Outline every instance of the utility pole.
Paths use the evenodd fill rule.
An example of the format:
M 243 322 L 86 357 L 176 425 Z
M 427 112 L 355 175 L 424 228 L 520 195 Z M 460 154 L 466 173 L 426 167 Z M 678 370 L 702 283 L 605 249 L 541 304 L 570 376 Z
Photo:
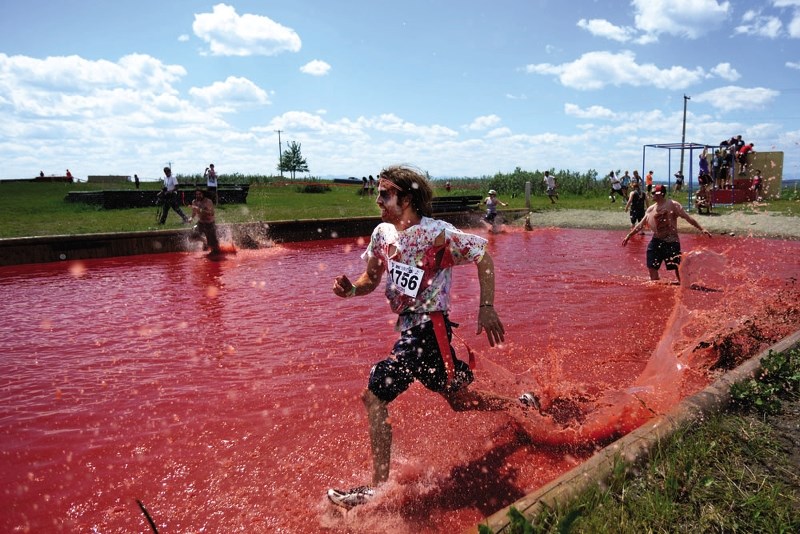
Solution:
M 282 130 L 275 130 L 276 133 L 278 133 L 279 147 L 279 169 L 281 174 L 281 178 L 283 178 L 283 170 L 281 165 L 282 151 L 281 138 L 280 136 L 282 132 Z
M 683 123 L 682 134 L 680 161 L 679 171 L 683 176 L 684 159 L 685 141 L 686 121 L 687 105 L 687 101 L 690 100 L 690 96 L 684 95 Z

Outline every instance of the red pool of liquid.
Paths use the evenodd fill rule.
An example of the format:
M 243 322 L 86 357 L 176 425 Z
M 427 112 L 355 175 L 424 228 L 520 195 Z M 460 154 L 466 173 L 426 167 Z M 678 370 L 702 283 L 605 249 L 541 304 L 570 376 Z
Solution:
M 330 290 L 336 274 L 359 275 L 364 240 L 339 239 L 240 252 L 221 261 L 210 261 L 196 252 L 0 268 L 3 352 L 0 358 L 0 478 L 3 482 L 2 532 L 150 532 L 136 499 L 141 500 L 162 532 L 458 532 L 576 466 L 591 454 L 591 448 L 551 447 L 529 438 L 512 418 L 501 412 L 453 413 L 442 399 L 416 384 L 389 407 L 394 436 L 391 480 L 382 487 L 375 502 L 345 514 L 327 503 L 325 489 L 369 483 L 371 467 L 365 412 L 359 398 L 371 365 L 386 356 L 397 335 L 381 290 L 363 298 L 340 300 Z M 711 377 L 694 345 L 740 329 L 749 317 L 775 313 L 759 331 L 761 345 L 797 329 L 799 321 L 782 304 L 798 276 L 799 242 L 683 235 L 683 251 L 710 250 L 712 274 L 693 273 L 695 290 L 649 282 L 643 259 L 648 237 L 637 237 L 621 248 L 623 232 L 543 229 L 488 236 L 497 271 L 496 307 L 506 327 L 507 343 L 495 349 L 475 334 L 478 287 L 475 267 L 457 267 L 451 318 L 462 325 L 456 330 L 478 354 L 477 386 L 515 397 L 525 388 L 537 386 L 544 396 L 595 399 L 642 385 L 640 374 L 657 353 L 682 361 L 681 376 L 668 378 L 683 397 L 706 385 Z M 585 425 L 603 425 L 589 413 Z

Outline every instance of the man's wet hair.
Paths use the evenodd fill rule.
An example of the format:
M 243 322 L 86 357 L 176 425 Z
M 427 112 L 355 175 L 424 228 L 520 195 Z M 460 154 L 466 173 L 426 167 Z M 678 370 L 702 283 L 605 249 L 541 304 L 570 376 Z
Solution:
M 398 197 L 410 197 L 412 207 L 419 216 L 432 217 L 432 203 L 433 191 L 424 173 L 420 170 L 411 166 L 405 165 L 393 165 L 382 170 L 379 178 L 392 182 L 398 191 Z

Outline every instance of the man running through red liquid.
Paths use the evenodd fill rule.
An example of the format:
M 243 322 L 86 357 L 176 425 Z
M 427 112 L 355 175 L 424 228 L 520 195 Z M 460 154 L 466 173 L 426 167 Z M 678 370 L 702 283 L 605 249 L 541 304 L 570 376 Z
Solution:
M 679 266 L 681 259 L 681 251 L 677 223 L 679 217 L 684 219 L 707 236 L 711 238 L 711 233 L 706 230 L 692 217 L 687 213 L 679 202 L 666 198 L 666 186 L 660 184 L 655 186 L 653 194 L 655 201 L 646 211 L 643 219 L 633 227 L 623 240 L 622 245 L 626 245 L 631 236 L 643 229 L 645 225 L 649 226 L 653 232 L 653 236 L 647 248 L 647 265 L 651 280 L 658 280 L 660 264 L 664 262 L 667 270 L 674 270 L 679 283 L 680 281 Z
M 385 293 L 392 310 L 399 315 L 395 329 L 401 333 L 390 356 L 372 367 L 367 388 L 361 396 L 367 410 L 373 463 L 372 486 L 361 486 L 345 491 L 330 489 L 327 496 L 335 504 L 348 508 L 365 503 L 375 495 L 375 487 L 389 479 L 392 433 L 387 406 L 416 380 L 420 381 L 426 388 L 443 396 L 454 410 L 503 410 L 520 401 L 471 390 L 467 386 L 474 380 L 470 365 L 458 359 L 450 343 L 453 325 L 448 318 L 453 266 L 476 263 L 480 290 L 477 325 L 477 335 L 485 330 L 490 346 L 504 341 L 504 328 L 493 306 L 495 289 L 493 260 L 486 250 L 486 240 L 478 236 L 462 232 L 449 223 L 430 218 L 432 190 L 425 176 L 418 170 L 407 166 L 393 166 L 384 170 L 379 177 L 377 202 L 383 222 L 376 227 L 363 257 L 366 261 L 366 270 L 352 283 L 345 275 L 335 278 L 333 292 L 343 298 L 366 295 L 378 287 L 384 272 L 388 272 Z

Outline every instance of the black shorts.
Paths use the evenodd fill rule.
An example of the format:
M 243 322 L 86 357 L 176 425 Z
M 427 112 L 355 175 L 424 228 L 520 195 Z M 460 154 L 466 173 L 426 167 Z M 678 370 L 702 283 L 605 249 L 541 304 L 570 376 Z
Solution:
M 447 384 L 447 375 L 431 320 L 401 333 L 400 339 L 395 343 L 391 357 L 374 365 L 370 373 L 368 388 L 376 397 L 385 402 L 391 402 L 417 380 L 428 389 L 435 392 L 442 392 L 446 390 L 455 391 L 472 382 L 474 378 L 468 364 L 456 358 L 454 349 L 450 346 L 455 364 L 455 370 L 452 382 Z M 451 324 L 446 318 L 448 341 L 452 339 Z
M 485 220 L 488 222 L 493 223 L 495 220 L 497 215 L 496 211 L 495 213 L 487 213 L 485 216 Z
M 681 260 L 681 251 L 679 242 L 668 242 L 655 238 L 650 241 L 647 250 L 647 267 L 653 269 L 658 269 L 663 261 L 667 270 L 677 270 Z

